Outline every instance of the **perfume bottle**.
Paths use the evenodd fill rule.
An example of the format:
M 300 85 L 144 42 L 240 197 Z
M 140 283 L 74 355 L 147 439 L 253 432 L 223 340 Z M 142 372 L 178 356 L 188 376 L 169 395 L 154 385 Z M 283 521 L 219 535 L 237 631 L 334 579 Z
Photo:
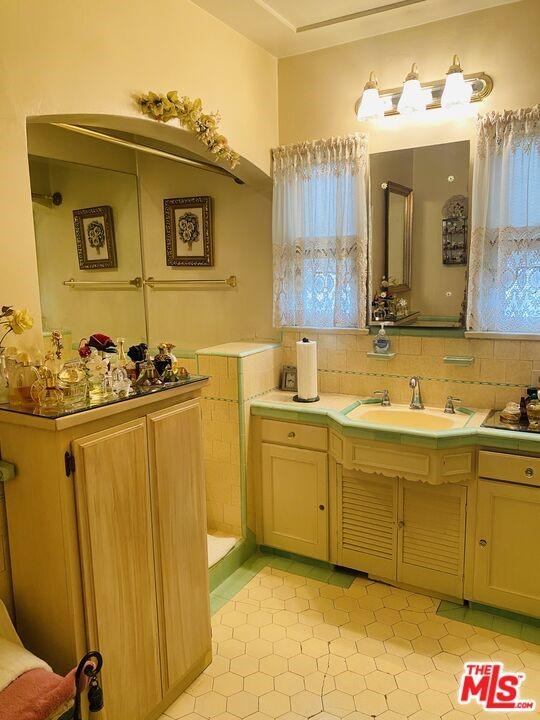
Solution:
M 42 365 L 40 375 L 40 379 L 36 381 L 32 387 L 32 396 L 39 406 L 41 410 L 51 410 L 59 408 L 63 402 L 63 395 L 61 390 L 57 387 L 55 374 L 49 369 Z
M 148 391 L 163 384 L 159 377 L 157 370 L 147 351 L 146 352 L 145 361 L 140 364 L 140 369 L 139 374 L 135 382 L 135 386 L 140 392 Z
M 121 367 L 125 368 L 130 361 L 126 354 L 125 349 L 125 338 L 117 338 L 117 353 L 118 351 L 117 360 L 117 364 Z
M 40 379 L 37 369 L 33 366 L 27 353 L 21 353 L 19 356 L 19 361 L 13 375 L 13 391 L 10 395 L 10 404 L 26 407 L 32 407 L 34 404 L 31 393 L 32 386 L 36 380 Z
M 58 375 L 58 386 L 62 393 L 63 397 L 63 401 L 66 406 L 72 407 L 80 405 L 84 403 L 86 399 L 88 386 L 85 367 L 81 361 L 75 360 L 64 363 Z
M 162 376 L 166 369 L 171 367 L 172 363 L 171 359 L 167 351 L 167 346 L 164 344 L 159 344 L 158 347 L 158 353 L 154 357 L 153 362 L 159 375 Z
M 9 386 L 7 369 L 6 364 L 6 360 L 2 349 L 0 349 L 0 404 L 7 404 L 9 401 Z

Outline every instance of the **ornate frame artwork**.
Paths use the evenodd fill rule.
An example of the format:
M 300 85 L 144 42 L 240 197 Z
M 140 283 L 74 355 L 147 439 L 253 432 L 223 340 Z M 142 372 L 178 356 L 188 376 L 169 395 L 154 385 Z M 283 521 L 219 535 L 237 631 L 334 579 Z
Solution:
M 164 199 L 164 212 L 166 251 L 166 265 L 171 266 L 213 266 L 212 200 L 210 196 L 197 196 L 193 197 Z
M 112 208 L 108 206 L 95 207 L 73 210 L 74 225 L 78 259 L 80 269 L 85 270 L 113 268 L 118 268 Z

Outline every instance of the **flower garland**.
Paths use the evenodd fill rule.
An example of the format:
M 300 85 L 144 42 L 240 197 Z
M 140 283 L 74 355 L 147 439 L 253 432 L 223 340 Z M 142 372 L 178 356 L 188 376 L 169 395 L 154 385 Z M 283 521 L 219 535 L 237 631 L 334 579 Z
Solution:
M 226 137 L 219 133 L 218 125 L 221 118 L 218 112 L 205 114 L 202 109 L 202 103 L 199 98 L 192 100 L 186 96 L 178 97 L 177 91 L 171 91 L 164 95 L 151 92 L 137 96 L 136 100 L 142 112 L 157 121 L 167 122 L 172 119 L 177 118 L 183 127 L 196 134 L 199 141 L 219 160 L 223 160 L 229 163 L 230 167 L 234 169 L 239 163 L 239 155 L 230 148 Z

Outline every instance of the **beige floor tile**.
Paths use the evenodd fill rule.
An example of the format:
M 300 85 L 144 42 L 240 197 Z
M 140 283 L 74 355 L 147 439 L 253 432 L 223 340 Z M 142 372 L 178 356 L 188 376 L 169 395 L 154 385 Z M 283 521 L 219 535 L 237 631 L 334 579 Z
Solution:
M 479 705 L 460 706 L 456 696 L 464 661 L 493 659 L 504 663 L 507 668 L 527 672 L 521 695 L 540 699 L 540 651 L 534 644 L 437 616 L 437 600 L 420 594 L 398 589 L 358 576 L 349 588 L 342 588 L 266 566 L 212 618 L 214 659 L 201 676 L 173 703 L 160 720 L 339 720 L 464 720 L 474 717 L 487 720 L 492 714 L 481 712 Z M 506 720 L 506 716 L 498 714 L 496 720 Z
M 237 718 L 244 718 L 249 716 L 256 712 L 259 708 L 259 700 L 257 696 L 245 691 L 242 691 L 228 698 L 227 703 L 227 711 Z M 273 717 L 271 713 L 269 717 Z

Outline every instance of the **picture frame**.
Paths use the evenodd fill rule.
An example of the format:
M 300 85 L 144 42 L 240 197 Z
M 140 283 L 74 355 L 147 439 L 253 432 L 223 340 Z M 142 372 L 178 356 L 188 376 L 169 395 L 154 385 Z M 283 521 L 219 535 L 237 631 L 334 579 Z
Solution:
M 297 392 L 297 370 L 296 366 L 289 365 L 285 365 L 282 367 L 281 380 L 281 390 L 292 392 Z
M 171 266 L 210 267 L 214 264 L 213 232 L 212 221 L 212 198 L 208 196 L 194 196 L 192 197 L 172 198 L 164 200 L 164 215 L 166 250 L 166 265 Z
M 79 266 L 81 270 L 109 269 L 118 267 L 114 229 L 113 212 L 111 206 L 98 206 L 73 210 L 74 228 Z

